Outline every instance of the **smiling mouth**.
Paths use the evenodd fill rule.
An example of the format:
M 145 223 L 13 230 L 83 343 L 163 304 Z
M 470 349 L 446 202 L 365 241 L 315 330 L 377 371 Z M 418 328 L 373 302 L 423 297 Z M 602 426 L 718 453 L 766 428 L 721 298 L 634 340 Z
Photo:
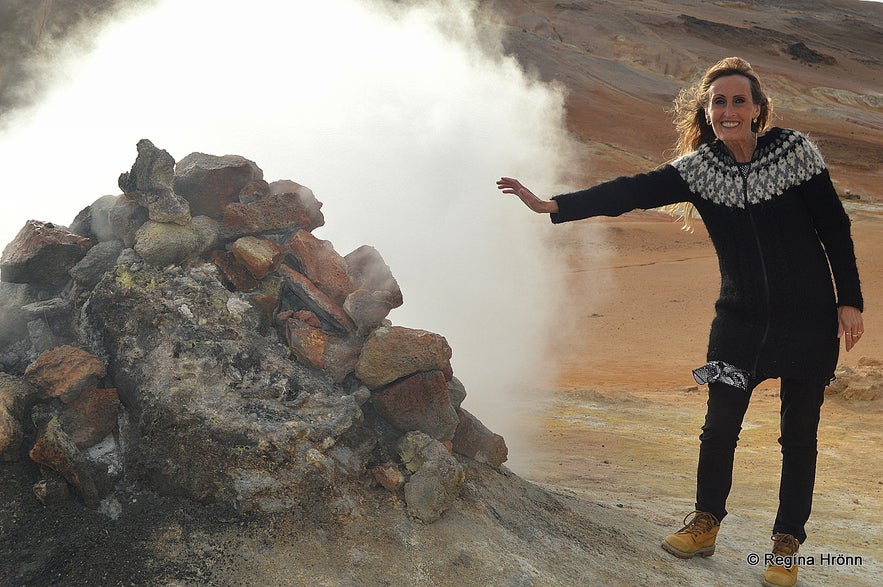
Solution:
M 740 122 L 726 121 L 727 122 L 722 122 L 721 125 L 725 128 L 734 128 L 740 125 L 741 124 Z

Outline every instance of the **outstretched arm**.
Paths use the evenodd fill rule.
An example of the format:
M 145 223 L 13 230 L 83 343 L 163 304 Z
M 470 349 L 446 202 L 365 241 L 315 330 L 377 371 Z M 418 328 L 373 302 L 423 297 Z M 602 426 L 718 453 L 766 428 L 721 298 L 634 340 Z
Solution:
M 542 200 L 521 184 L 518 180 L 513 178 L 503 177 L 497 183 L 497 187 L 501 190 L 503 194 L 514 194 L 531 210 L 538 213 L 557 213 L 559 210 L 557 202 L 553 200 Z

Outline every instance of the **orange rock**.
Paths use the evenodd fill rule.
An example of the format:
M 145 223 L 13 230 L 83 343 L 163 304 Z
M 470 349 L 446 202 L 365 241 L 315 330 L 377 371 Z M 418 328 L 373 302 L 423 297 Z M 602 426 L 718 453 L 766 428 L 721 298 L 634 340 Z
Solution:
M 36 462 L 61 474 L 67 482 L 76 488 L 88 506 L 96 508 L 98 501 L 98 494 L 96 486 L 86 469 L 85 460 L 73 441 L 63 430 L 57 417 L 52 417 L 39 435 L 35 444 L 29 453 L 30 458 Z
M 307 277 L 322 291 L 338 305 L 342 305 L 349 294 L 355 290 L 352 280 L 347 272 L 346 263 L 341 255 L 336 252 L 329 241 L 321 240 L 305 230 L 300 230 L 286 243 L 289 249 L 296 259 L 303 274 Z
M 94 389 L 82 393 L 77 400 L 71 403 L 60 416 L 61 425 L 80 450 L 93 446 L 106 437 L 116 428 L 120 403 L 116 388 Z
M 442 370 L 447 381 L 452 377 L 450 362 L 452 350 L 443 336 L 423 330 L 394 326 L 377 328 L 368 338 L 363 347 L 356 369 L 356 376 L 372 390 L 419 371 Z
M 284 248 L 271 240 L 251 236 L 247 236 L 239 239 L 230 245 L 230 251 L 239 262 L 244 265 L 254 278 L 260 280 L 278 268 L 284 253 Z
M 372 470 L 372 474 L 377 482 L 387 490 L 395 493 L 402 489 L 405 483 L 405 476 L 395 465 L 390 464 L 375 466 Z
M 211 254 L 212 260 L 235 290 L 245 292 L 249 292 L 254 290 L 259 286 L 258 282 L 248 270 L 246 266 L 239 262 L 233 254 L 227 251 L 214 250 Z
M 344 312 L 342 308 L 324 293 L 303 274 L 286 265 L 282 265 L 279 269 L 279 274 L 283 279 L 283 285 L 280 304 L 282 310 L 307 310 L 313 312 L 323 324 L 330 328 L 343 332 L 355 331 L 355 325 L 350 317 Z
M 47 398 L 58 397 L 65 403 L 69 404 L 78 398 L 81 393 L 96 387 L 98 380 L 106 375 L 106 368 L 100 358 L 80 348 L 69 345 L 64 345 L 44 352 L 25 370 L 24 377 L 28 382 L 42 390 Z
M 290 349 L 297 359 L 317 369 L 322 369 L 325 365 L 325 353 L 328 343 L 329 335 L 320 329 L 296 319 L 289 319 L 286 324 L 287 341 Z

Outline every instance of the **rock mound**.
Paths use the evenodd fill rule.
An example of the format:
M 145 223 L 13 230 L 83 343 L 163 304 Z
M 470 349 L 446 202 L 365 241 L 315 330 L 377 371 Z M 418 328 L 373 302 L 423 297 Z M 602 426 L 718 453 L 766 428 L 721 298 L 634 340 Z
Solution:
M 70 228 L 30 221 L 3 252 L 0 318 L 0 456 L 5 460 L 28 458 L 40 464 L 44 475 L 35 485 L 36 494 L 45 504 L 64 499 L 71 488 L 88 507 L 112 510 L 120 486 L 144 487 L 241 512 L 275 512 L 317 507 L 344 512 L 352 509 L 367 485 L 384 486 L 405 502 L 408 512 L 419 521 L 433 522 L 457 499 L 465 479 L 464 458 L 499 467 L 507 458 L 505 442 L 460 406 L 466 392 L 451 369 L 452 350 L 442 335 L 391 324 L 387 314 L 404 302 L 401 290 L 379 252 L 366 245 L 343 256 L 311 232 L 324 224 L 320 203 L 308 188 L 288 180 L 267 183 L 259 166 L 241 156 L 192 154 L 179 161 L 146 139 L 138 142 L 136 163 L 118 179 L 122 195 L 101 197 L 77 216 Z

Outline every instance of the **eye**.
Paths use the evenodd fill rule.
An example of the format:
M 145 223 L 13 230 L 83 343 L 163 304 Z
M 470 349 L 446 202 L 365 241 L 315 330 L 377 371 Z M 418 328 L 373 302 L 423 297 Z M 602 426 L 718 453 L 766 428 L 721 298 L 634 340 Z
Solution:
M 743 104 L 747 102 L 746 98 L 742 97 L 738 97 L 735 99 L 735 103 L 739 104 Z
M 725 99 L 722 97 L 717 97 L 713 100 L 713 104 L 718 105 L 722 105 L 726 103 Z

